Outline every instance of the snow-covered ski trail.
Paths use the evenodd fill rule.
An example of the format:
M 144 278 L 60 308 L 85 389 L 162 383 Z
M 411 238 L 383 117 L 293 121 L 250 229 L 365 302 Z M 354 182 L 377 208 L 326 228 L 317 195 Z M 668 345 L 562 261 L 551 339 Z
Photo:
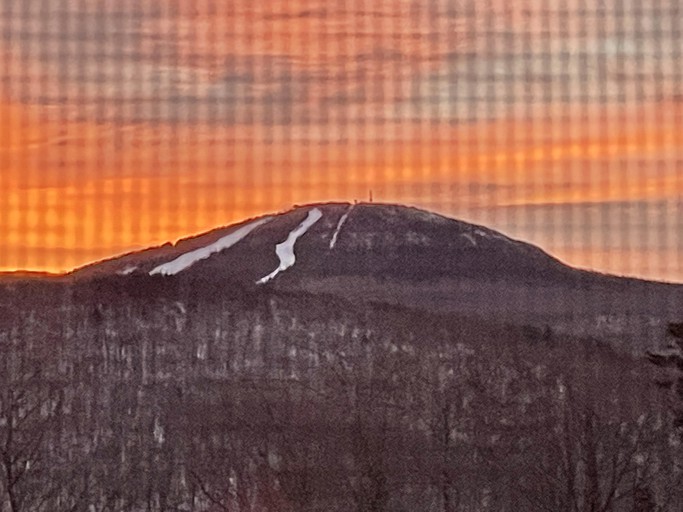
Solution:
M 184 254 L 171 261 L 158 266 L 149 272 L 150 275 L 160 274 L 163 275 L 174 275 L 190 267 L 198 261 L 209 258 L 213 254 L 231 247 L 243 239 L 256 228 L 264 224 L 272 219 L 272 217 L 264 217 L 243 226 L 237 229 L 224 237 L 209 245 Z
M 339 221 L 337 225 L 329 246 L 330 250 L 334 249 L 336 245 L 339 235 L 343 226 L 347 220 L 349 216 L 355 205 L 353 203 L 342 216 Z
M 288 237 L 284 242 L 280 243 L 276 246 L 276 254 L 280 260 L 280 264 L 273 272 L 257 281 L 256 284 L 264 284 L 276 277 L 281 272 L 291 267 L 295 264 L 296 260 L 294 249 L 297 240 L 309 230 L 322 216 L 321 209 L 315 208 L 308 212 L 307 218 L 303 220 L 299 226 L 289 233 Z

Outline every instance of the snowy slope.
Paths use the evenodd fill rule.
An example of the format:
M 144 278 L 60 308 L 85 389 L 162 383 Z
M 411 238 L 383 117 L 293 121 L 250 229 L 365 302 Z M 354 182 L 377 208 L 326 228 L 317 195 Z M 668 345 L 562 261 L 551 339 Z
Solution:
M 265 217 L 250 223 L 236 230 L 212 244 L 192 251 L 184 254 L 171 261 L 158 266 L 149 272 L 150 275 L 175 275 L 185 270 L 197 262 L 208 258 L 214 254 L 229 248 L 233 246 L 243 239 L 258 227 L 270 221 L 273 217 Z
M 350 205 L 347 211 L 343 214 L 338 223 L 331 239 L 329 248 L 333 250 L 336 245 L 339 235 L 341 231 L 355 205 Z
M 296 261 L 296 256 L 294 251 L 294 247 L 298 239 L 302 236 L 317 222 L 322 218 L 322 211 L 317 208 L 310 210 L 306 218 L 297 228 L 290 232 L 286 240 L 276 246 L 276 253 L 280 261 L 279 266 L 272 272 L 266 276 L 258 280 L 256 284 L 263 284 L 273 279 L 280 273 L 294 265 Z
M 509 238 L 488 228 L 406 206 L 372 203 L 327 203 L 299 206 L 289 210 L 218 230 L 92 265 L 74 273 L 76 277 L 116 275 L 132 279 L 137 275 L 176 276 L 189 279 L 194 275 L 210 279 L 232 279 L 245 283 L 266 284 L 287 271 L 286 287 L 307 279 L 361 277 L 417 282 L 444 279 L 514 280 L 549 284 L 586 278 L 532 245 Z

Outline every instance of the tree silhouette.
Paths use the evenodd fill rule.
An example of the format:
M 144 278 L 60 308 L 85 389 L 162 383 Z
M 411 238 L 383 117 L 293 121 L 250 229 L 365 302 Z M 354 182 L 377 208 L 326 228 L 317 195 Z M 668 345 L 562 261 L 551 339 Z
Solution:
M 41 364 L 41 354 L 37 347 L 26 346 L 21 339 L 16 338 L 4 342 L 0 349 L 0 491 L 11 512 L 19 512 L 25 510 L 41 510 L 45 502 L 58 492 L 58 480 L 64 468 L 58 468 L 50 458 L 47 448 L 54 440 L 54 435 L 59 426 L 63 396 L 63 383 L 47 375 Z
M 670 389 L 679 403 L 675 405 L 675 426 L 680 429 L 683 429 L 683 323 L 670 323 L 668 326 L 668 333 L 673 340 L 669 345 L 667 351 L 653 352 L 649 352 L 647 356 L 650 362 L 659 367 L 665 370 L 663 377 L 658 380 L 658 386 L 665 388 Z

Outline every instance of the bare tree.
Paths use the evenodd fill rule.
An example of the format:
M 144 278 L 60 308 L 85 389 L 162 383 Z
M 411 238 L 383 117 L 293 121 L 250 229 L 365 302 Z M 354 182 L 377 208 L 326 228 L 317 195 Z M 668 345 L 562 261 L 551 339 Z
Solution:
M 60 470 L 50 458 L 58 447 L 54 434 L 57 429 L 63 396 L 63 385 L 56 377 L 48 375 L 43 369 L 41 358 L 42 352 L 22 335 L 3 340 L 0 349 L 0 470 L 2 498 L 10 512 L 18 512 L 26 510 L 38 511 L 48 508 L 49 500 L 56 497 L 59 489 L 54 481 Z

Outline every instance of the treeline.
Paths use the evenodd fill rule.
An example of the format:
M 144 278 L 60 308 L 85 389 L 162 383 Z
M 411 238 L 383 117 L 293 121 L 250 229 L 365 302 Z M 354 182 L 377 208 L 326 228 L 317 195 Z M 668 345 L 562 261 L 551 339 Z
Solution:
M 0 321 L 0 511 L 181 511 L 270 512 L 346 511 L 371 512 L 551 511 L 556 512 L 679 511 L 683 503 L 680 436 L 673 424 L 675 393 L 656 383 L 655 366 L 594 342 L 561 338 L 548 331 L 515 328 L 472 319 L 434 316 L 378 305 L 357 305 L 319 297 L 187 286 L 156 280 L 150 293 L 104 286 L 100 290 L 54 287 L 51 301 L 22 292 L 12 299 L 23 308 L 9 311 Z

